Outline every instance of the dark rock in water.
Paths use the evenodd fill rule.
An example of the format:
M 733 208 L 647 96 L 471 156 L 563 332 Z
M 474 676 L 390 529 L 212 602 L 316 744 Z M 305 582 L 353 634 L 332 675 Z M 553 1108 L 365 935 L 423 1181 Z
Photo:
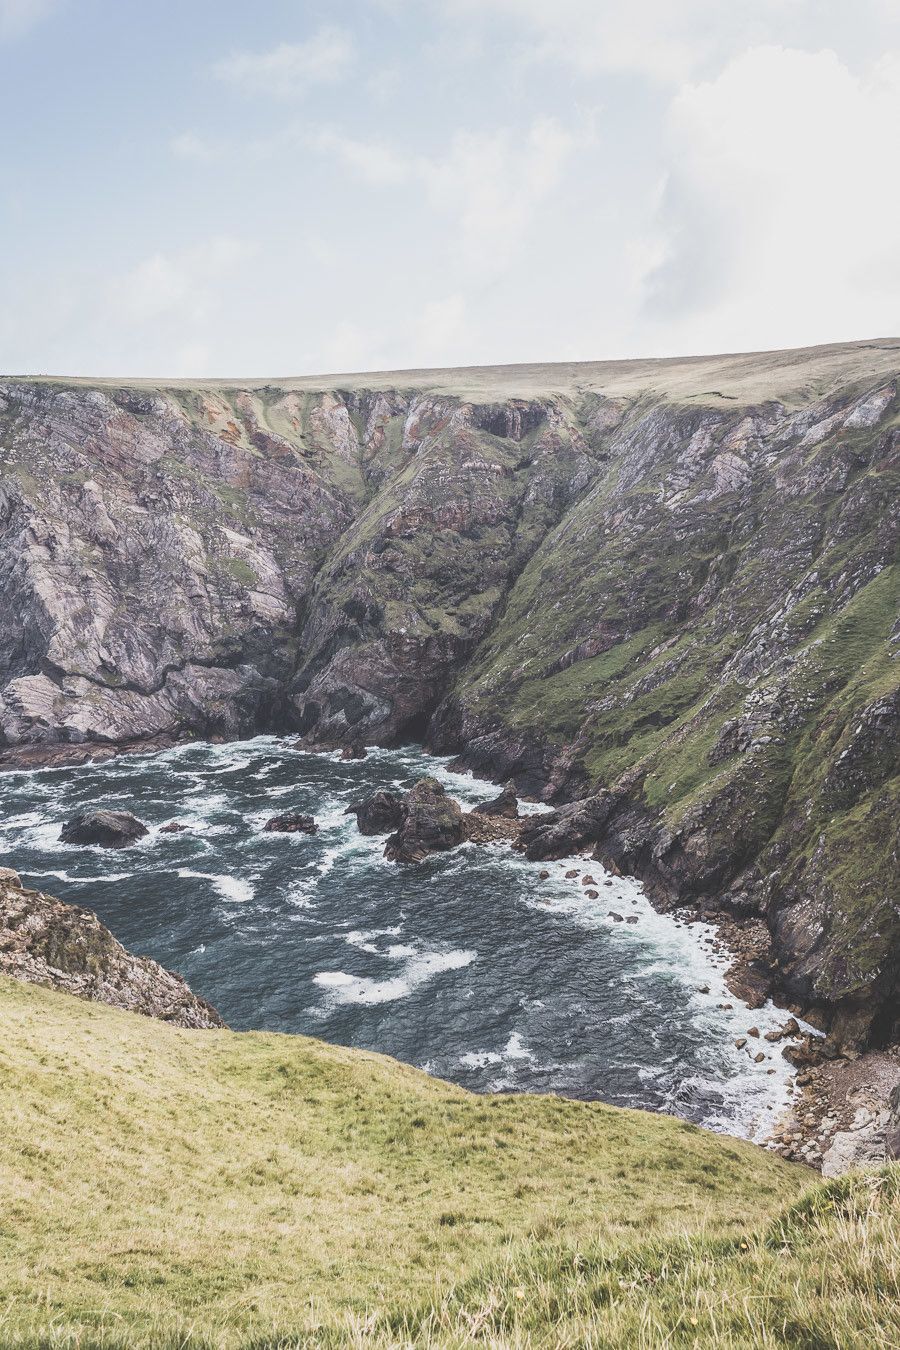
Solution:
M 599 892 L 594 889 L 587 889 L 585 893 L 586 898 L 593 900 L 599 898 Z
M 635 924 L 639 922 L 639 917 L 635 915 L 627 916 L 625 921 L 630 924 Z
M 389 860 L 404 863 L 419 862 L 434 851 L 445 851 L 459 845 L 466 838 L 463 813 L 459 804 L 446 794 L 444 787 L 434 778 L 423 778 L 412 788 L 405 798 L 405 817 L 400 827 L 387 841 L 383 855 Z
M 615 912 L 609 912 L 609 917 L 613 919 L 616 922 L 623 922 L 624 920 L 622 915 Z
M 342 761 L 362 760 L 367 758 L 368 752 L 364 744 L 358 740 L 342 748 L 340 757 Z
M 381 790 L 351 805 L 344 814 L 355 814 L 360 832 L 367 835 L 389 833 L 399 828 L 405 819 L 406 809 L 403 799 L 397 795 L 387 791 Z
M 545 869 L 540 871 L 538 875 L 540 880 L 545 880 L 549 879 L 550 875 L 549 871 Z
M 262 828 L 266 832 L 301 833 L 312 835 L 317 833 L 318 827 L 313 816 L 298 812 L 286 812 L 268 820 Z
M 147 827 L 130 812 L 96 809 L 79 812 L 65 823 L 60 833 L 60 840 L 65 843 L 81 845 L 97 845 L 110 848 L 126 847 L 148 833 Z
M 475 814 L 512 819 L 517 819 L 519 814 L 517 797 L 514 784 L 511 782 L 506 784 L 502 791 L 496 798 L 478 805 L 473 809 Z
M 185 832 L 190 828 L 186 825 L 177 821 L 173 821 L 161 827 L 159 832 L 162 834 L 171 834 Z
M 529 859 L 540 860 L 563 857 L 576 851 L 585 845 L 596 841 L 612 807 L 612 797 L 601 793 L 550 812 L 529 817 L 523 822 L 518 845 Z

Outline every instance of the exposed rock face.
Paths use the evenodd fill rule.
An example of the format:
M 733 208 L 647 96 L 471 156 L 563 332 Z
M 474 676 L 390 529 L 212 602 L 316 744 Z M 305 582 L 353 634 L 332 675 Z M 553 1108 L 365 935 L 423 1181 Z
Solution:
M 799 1004 L 819 1007 L 844 1044 L 884 1041 L 899 1033 L 900 587 L 897 553 L 900 530 L 900 343 L 891 342 L 751 357 L 377 378 L 331 389 L 308 381 L 276 386 L 143 389 L 0 381 L 0 713 L 0 755 L 47 753 L 63 742 L 82 754 L 127 741 L 293 728 L 310 744 L 347 746 L 419 739 L 471 768 L 556 804 L 602 801 L 600 815 L 536 822 L 524 845 L 540 858 L 595 843 L 599 860 L 642 875 L 658 904 L 718 905 L 767 924 L 783 989 Z
M 399 828 L 405 819 L 406 811 L 404 800 L 395 794 L 385 791 L 378 791 L 367 798 L 351 806 L 345 814 L 355 814 L 360 833 L 367 835 L 389 833 Z
M 312 836 L 319 831 L 314 816 L 299 812 L 286 812 L 270 818 L 263 826 L 264 832 L 294 833 L 304 833 Z
M 93 809 L 78 813 L 64 824 L 59 837 L 64 843 L 80 845 L 97 845 L 109 848 L 120 848 L 128 846 L 148 833 L 147 827 L 130 812 L 101 809 Z
M 388 860 L 403 863 L 420 862 L 430 853 L 451 849 L 464 842 L 466 836 L 463 813 L 458 803 L 447 794 L 443 786 L 434 778 L 423 778 L 411 789 L 404 799 L 404 818 L 398 829 L 386 842 L 384 854 Z
M 497 797 L 491 800 L 480 804 L 473 808 L 474 814 L 511 819 L 516 819 L 519 813 L 518 808 L 518 802 L 514 783 L 508 783 Z
M 0 973 L 31 983 L 43 984 L 89 999 L 191 1028 L 213 1028 L 225 1025 L 214 1008 L 190 990 L 184 980 L 147 958 L 135 957 L 120 945 L 91 911 L 70 905 L 36 891 L 28 890 L 10 878 L 5 868 L 0 879 Z

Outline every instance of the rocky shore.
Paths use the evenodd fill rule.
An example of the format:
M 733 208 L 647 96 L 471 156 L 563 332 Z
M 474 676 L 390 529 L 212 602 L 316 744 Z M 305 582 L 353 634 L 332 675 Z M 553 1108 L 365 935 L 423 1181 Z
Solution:
M 46 985 L 83 998 L 159 1019 L 184 1028 L 211 1029 L 225 1025 L 216 1010 L 205 1000 L 192 992 L 184 980 L 149 958 L 138 957 L 127 951 L 90 910 L 64 903 L 51 896 L 23 887 L 17 874 L 10 868 L 0 868 L 0 973 L 30 983 Z

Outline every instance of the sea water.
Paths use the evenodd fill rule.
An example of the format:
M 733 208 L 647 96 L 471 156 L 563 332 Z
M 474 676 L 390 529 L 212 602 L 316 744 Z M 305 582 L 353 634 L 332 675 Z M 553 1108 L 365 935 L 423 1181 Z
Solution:
M 793 1077 L 777 1046 L 751 1040 L 749 1049 L 734 1045 L 755 1024 L 763 1034 L 785 1019 L 772 1004 L 751 1012 L 728 992 L 722 978 L 728 962 L 714 950 L 714 929 L 655 913 L 635 880 L 610 876 L 586 857 L 534 865 L 504 845 L 469 845 L 406 867 L 383 859 L 384 837 L 361 836 L 347 804 L 378 789 L 404 790 L 425 774 L 435 776 L 467 807 L 494 796 L 498 788 L 458 773 L 416 748 L 372 751 L 362 762 L 304 753 L 280 737 L 221 744 L 192 743 L 152 756 L 123 756 L 98 764 L 0 775 L 0 864 L 17 868 L 26 884 L 94 910 L 125 946 L 176 971 L 217 1007 L 231 1028 L 302 1033 L 396 1057 L 473 1090 L 548 1092 L 673 1113 L 719 1130 L 760 1138 L 787 1102 Z M 92 806 L 132 810 L 150 829 L 144 840 L 118 851 L 61 844 L 60 827 L 75 811 Z M 289 809 L 312 813 L 320 827 L 314 836 L 262 832 L 266 819 Z M 599 899 L 586 897 L 583 874 L 594 877 Z M 173 819 L 189 827 L 182 833 L 159 833 Z

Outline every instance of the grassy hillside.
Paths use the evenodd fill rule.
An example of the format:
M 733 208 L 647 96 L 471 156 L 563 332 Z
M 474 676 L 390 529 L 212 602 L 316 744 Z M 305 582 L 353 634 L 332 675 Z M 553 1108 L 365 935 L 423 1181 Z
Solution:
M 773 1345 L 788 1321 L 803 1332 L 791 1345 L 892 1345 L 899 1269 L 897 1182 L 808 1190 L 809 1175 L 749 1145 L 709 1134 L 672 1119 L 546 1097 L 477 1097 L 380 1057 L 291 1037 L 188 1031 L 2 978 L 0 985 L 0 1342 L 4 1346 L 269 1346 L 293 1344 L 456 1344 L 475 1335 L 491 1344 L 612 1344 Z M 800 1202 L 773 1228 L 773 1216 Z

